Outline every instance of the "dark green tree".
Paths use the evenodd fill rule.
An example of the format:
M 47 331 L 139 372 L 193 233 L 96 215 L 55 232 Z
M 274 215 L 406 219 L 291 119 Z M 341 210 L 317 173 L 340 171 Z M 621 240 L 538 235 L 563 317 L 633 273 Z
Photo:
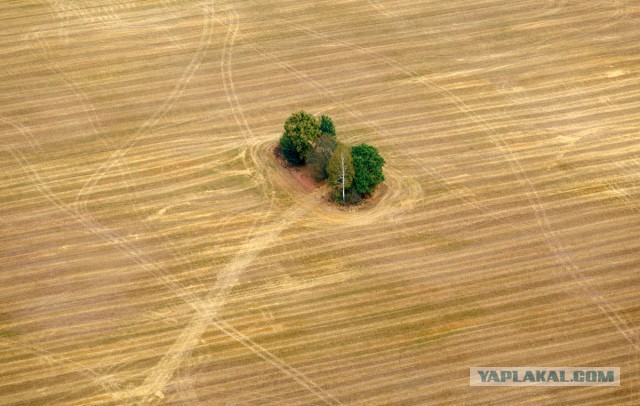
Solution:
M 325 115 L 321 115 L 320 121 L 321 119 L 320 129 L 322 132 L 330 135 L 335 137 L 336 135 L 335 127 L 331 118 Z
M 296 149 L 296 147 L 293 142 L 293 137 L 283 134 L 279 142 L 282 154 L 284 157 L 291 165 L 298 166 L 304 165 L 304 161 L 300 157 L 300 155 Z
M 284 156 L 292 165 L 300 165 L 304 164 L 307 155 L 312 146 L 321 134 L 320 126 L 321 120 L 308 113 L 302 110 L 292 114 L 286 121 L 284 125 L 284 132 L 280 140 L 280 144 Z
M 318 139 L 307 155 L 306 162 L 315 181 L 321 181 L 327 179 L 327 166 L 332 155 L 338 144 L 334 136 L 332 136 L 327 133 L 323 133 Z
M 353 158 L 353 166 L 355 171 L 355 175 L 351 187 L 355 189 L 359 194 L 365 195 L 370 194 L 374 190 L 376 186 L 384 180 L 384 176 L 382 171 L 382 167 L 385 163 L 384 159 L 379 155 L 378 150 L 374 147 L 366 144 L 362 144 L 351 148 L 351 154 Z

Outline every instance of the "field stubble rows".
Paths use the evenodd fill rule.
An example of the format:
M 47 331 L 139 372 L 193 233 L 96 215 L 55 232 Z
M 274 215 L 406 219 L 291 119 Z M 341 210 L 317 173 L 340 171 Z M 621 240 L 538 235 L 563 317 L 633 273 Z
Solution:
M 258 2 L 115 2 L 98 6 L 91 2 L 5 3 L 0 7 L 3 31 L 0 104 L 2 264 L 0 271 L 0 404 L 53 403 L 204 403 L 279 404 L 474 403 L 546 403 L 561 398 L 568 403 L 638 403 L 640 379 L 638 319 L 640 176 L 638 64 L 640 8 L 629 1 L 454 2 L 419 5 L 408 1 L 273 2 L 268 8 Z M 323 188 L 309 194 L 270 155 L 285 117 L 300 108 L 332 115 L 345 141 L 378 144 L 387 161 L 387 181 L 369 207 L 347 213 L 323 202 Z M 492 391 L 468 387 L 468 367 L 481 365 L 620 366 L 624 380 L 620 388 L 520 388 Z

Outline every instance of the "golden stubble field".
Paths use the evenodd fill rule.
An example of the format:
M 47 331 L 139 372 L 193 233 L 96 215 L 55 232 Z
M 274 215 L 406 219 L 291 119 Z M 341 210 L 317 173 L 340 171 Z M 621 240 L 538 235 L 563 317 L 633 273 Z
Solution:
M 640 5 L 633 1 L 279 1 L 220 2 L 160 1 L 16 1 L 0 2 L 0 404 L 212 404 L 216 405 L 397 404 L 640 404 L 640 71 Z M 343 141 L 377 145 L 387 161 L 385 183 L 370 206 L 349 213 L 327 205 L 323 190 L 305 191 L 271 155 L 288 114 L 300 109 L 331 115 Z M 469 366 L 620 366 L 622 386 L 611 388 L 469 388 Z

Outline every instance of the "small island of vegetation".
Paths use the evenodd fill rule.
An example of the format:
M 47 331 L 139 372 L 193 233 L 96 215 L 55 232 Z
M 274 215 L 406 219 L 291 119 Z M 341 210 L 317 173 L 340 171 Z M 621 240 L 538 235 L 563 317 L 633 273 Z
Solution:
M 293 166 L 307 166 L 314 180 L 318 182 L 327 181 L 331 188 L 331 200 L 341 205 L 356 205 L 372 195 L 376 188 L 384 179 L 382 168 L 385 162 L 375 147 L 363 143 L 356 146 L 351 146 L 337 140 L 335 127 L 331 118 L 325 115 L 317 117 L 304 111 L 299 111 L 292 114 L 286 121 L 284 125 L 284 132 L 279 141 L 279 148 L 286 162 Z

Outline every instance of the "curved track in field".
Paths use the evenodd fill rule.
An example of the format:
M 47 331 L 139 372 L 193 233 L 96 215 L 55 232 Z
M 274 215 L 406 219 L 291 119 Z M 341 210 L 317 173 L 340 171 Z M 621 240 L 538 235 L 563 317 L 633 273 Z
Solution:
M 632 2 L 451 2 L 417 6 L 413 2 L 365 0 L 330 3 L 281 0 L 266 7 L 258 2 L 135 2 L 116 1 L 106 3 L 49 1 L 26 8 L 19 1 L 0 4 L 3 27 L 0 64 L 0 241 L 0 403 L 360 404 L 478 402 L 478 394 L 468 387 L 468 365 L 610 365 L 623 367 L 624 385 L 610 390 L 574 391 L 565 399 L 577 403 L 638 403 L 640 340 L 636 323 L 640 182 L 638 55 L 640 9 Z M 300 109 L 331 115 L 343 141 L 377 145 L 387 161 L 384 183 L 370 201 L 356 209 L 342 209 L 326 202 L 326 186 L 309 193 L 272 155 L 285 116 Z M 551 401 L 558 392 L 539 389 L 481 394 L 486 403 Z

